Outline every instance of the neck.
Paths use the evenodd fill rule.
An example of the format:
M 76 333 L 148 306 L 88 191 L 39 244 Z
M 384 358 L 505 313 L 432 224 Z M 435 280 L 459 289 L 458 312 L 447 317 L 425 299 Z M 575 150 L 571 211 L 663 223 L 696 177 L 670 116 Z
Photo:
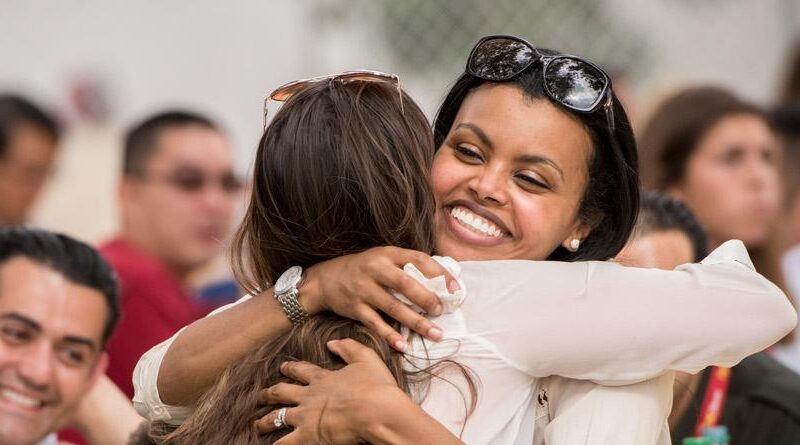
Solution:
M 685 373 L 679 372 L 676 375 L 673 390 L 673 404 L 672 409 L 668 417 L 668 423 L 670 431 L 675 431 L 679 425 L 686 412 L 691 405 L 693 399 L 697 391 L 702 374 L 702 371 L 694 375 Z
M 153 244 L 145 237 L 131 231 L 123 231 L 121 239 L 138 250 L 155 259 L 165 266 L 182 283 L 186 283 L 192 269 L 187 267 L 176 264 L 163 257 L 157 249 L 153 248 Z

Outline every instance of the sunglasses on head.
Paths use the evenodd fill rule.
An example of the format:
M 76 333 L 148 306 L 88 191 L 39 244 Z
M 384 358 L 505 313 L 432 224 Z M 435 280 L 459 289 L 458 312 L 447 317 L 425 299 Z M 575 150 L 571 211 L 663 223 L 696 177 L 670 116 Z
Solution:
M 483 80 L 498 82 L 510 80 L 520 74 L 537 61 L 542 62 L 543 89 L 549 97 L 568 109 L 582 113 L 592 113 L 602 105 L 606 110 L 609 126 L 613 129 L 612 99 L 610 78 L 600 67 L 579 57 L 568 55 L 559 55 L 549 56 L 543 54 L 528 42 L 518 37 L 501 35 L 483 37 L 473 48 L 467 60 L 466 73 Z
M 346 83 L 349 82 L 382 82 L 392 84 L 396 86 L 400 97 L 402 107 L 402 92 L 400 88 L 399 78 L 397 75 L 378 71 L 368 70 L 353 70 L 335 74 L 320 76 L 289 82 L 279 87 L 264 99 L 264 129 L 267 129 L 268 105 L 269 100 L 282 102 L 286 101 L 296 94 L 311 85 L 316 83 L 338 81 Z

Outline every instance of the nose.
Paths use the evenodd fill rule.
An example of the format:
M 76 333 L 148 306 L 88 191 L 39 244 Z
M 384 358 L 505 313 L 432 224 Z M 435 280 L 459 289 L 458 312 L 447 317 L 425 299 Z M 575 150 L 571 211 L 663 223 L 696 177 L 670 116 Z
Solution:
M 205 208 L 216 214 L 228 212 L 233 206 L 234 198 L 235 194 L 226 191 L 221 184 L 216 184 L 212 186 L 203 187 L 201 199 Z
M 759 191 L 772 185 L 773 182 L 777 181 L 778 175 L 776 166 L 766 159 L 764 159 L 760 156 L 753 156 L 747 164 L 747 182 L 750 188 L 754 189 Z
M 54 380 L 55 362 L 56 358 L 53 350 L 47 343 L 40 343 L 27 350 L 20 358 L 17 369 L 20 378 L 24 384 L 37 391 L 44 391 L 48 389 Z
M 508 201 L 507 178 L 503 171 L 497 168 L 493 169 L 487 168 L 470 180 L 468 185 L 473 194 L 479 201 L 494 203 L 500 205 L 505 205 Z

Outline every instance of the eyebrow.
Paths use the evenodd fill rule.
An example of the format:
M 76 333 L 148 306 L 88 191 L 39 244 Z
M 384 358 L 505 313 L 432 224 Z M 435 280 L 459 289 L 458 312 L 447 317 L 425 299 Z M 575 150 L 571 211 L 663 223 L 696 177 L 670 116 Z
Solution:
M 74 336 L 66 336 L 62 339 L 68 343 L 72 343 L 85 345 L 93 351 L 97 350 L 97 347 L 94 341 L 84 337 Z
M 516 157 L 514 160 L 517 162 L 522 163 L 545 164 L 550 166 L 556 170 L 563 181 L 564 179 L 564 174 L 562 170 L 555 162 L 548 158 L 543 156 L 530 154 L 525 154 Z M 484 131 L 479 127 L 470 123 L 461 123 L 457 125 L 456 129 L 465 128 L 472 131 L 488 148 L 493 149 L 493 144 Z
M 457 125 L 456 129 L 465 128 L 470 130 L 480 139 L 482 143 L 489 147 L 487 148 L 493 149 L 493 145 L 491 141 L 483 130 L 479 127 L 473 124 L 469 123 L 461 123 Z
M 43 331 L 41 327 L 38 323 L 31 319 L 21 314 L 15 312 L 11 312 L 0 315 L 0 319 L 8 319 L 17 321 L 22 323 L 26 325 L 30 328 L 39 332 Z
M 545 164 L 550 166 L 557 171 L 560 176 L 563 181 L 564 179 L 564 174 L 562 170 L 555 162 L 548 158 L 539 155 L 527 154 L 523 154 L 515 158 L 516 162 L 522 163 Z
M 42 327 L 35 321 L 21 314 L 14 312 L 4 314 L 0 315 L 0 319 L 14 320 L 24 324 L 30 328 L 38 332 L 42 332 Z M 70 343 L 82 344 L 87 346 L 94 351 L 98 349 L 96 343 L 90 339 L 85 337 L 71 335 L 63 336 L 63 341 Z

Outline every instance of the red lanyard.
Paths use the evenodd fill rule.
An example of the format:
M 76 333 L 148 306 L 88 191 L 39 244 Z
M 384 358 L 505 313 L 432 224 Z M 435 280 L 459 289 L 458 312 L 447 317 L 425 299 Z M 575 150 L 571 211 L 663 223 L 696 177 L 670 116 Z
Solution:
M 708 384 L 701 407 L 701 410 L 695 430 L 695 436 L 700 437 L 705 427 L 718 425 L 725 402 L 730 382 L 731 372 L 730 368 L 716 367 L 712 367 Z

